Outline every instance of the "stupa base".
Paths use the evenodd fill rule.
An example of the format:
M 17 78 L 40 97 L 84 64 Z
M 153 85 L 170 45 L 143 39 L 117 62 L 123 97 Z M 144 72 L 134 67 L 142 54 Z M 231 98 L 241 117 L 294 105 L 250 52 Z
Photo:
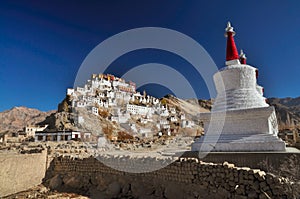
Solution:
M 243 152 L 250 151 L 285 151 L 286 147 L 285 142 L 278 138 L 277 133 L 278 133 L 276 117 L 274 107 L 264 107 L 260 108 L 256 108 L 239 110 L 232 110 L 224 112 L 207 113 L 200 116 L 204 123 L 204 127 L 206 134 L 192 144 L 191 151 L 212 151 L 219 152 L 226 151 L 230 152 L 237 151 Z M 210 123 L 212 129 L 208 128 Z
M 285 151 L 286 147 L 284 142 L 280 140 L 273 140 L 275 141 L 259 142 L 231 142 L 224 143 L 219 142 L 215 143 L 204 142 L 206 143 L 197 142 L 193 143 L 192 146 L 192 151 L 196 151 L 211 152 L 209 151 L 216 152 L 244 152 L 265 151 Z

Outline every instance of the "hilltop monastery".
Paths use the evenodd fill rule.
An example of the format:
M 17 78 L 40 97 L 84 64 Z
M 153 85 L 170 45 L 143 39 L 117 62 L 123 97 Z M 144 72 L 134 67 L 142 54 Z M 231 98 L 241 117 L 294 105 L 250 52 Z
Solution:
M 169 107 L 166 105 L 161 103 L 161 100 L 146 94 L 145 90 L 142 94 L 136 91 L 136 84 L 131 81 L 127 82 L 123 79 L 109 74 L 93 74 L 83 87 L 78 87 L 74 89 L 67 89 L 67 94 L 72 98 L 72 108 L 84 108 L 94 115 L 99 115 L 99 110 L 105 110 L 109 111 L 110 115 L 107 119 L 111 121 L 119 124 L 124 128 L 131 132 L 145 136 L 149 134 L 170 135 L 175 130 L 171 128 L 171 123 L 184 128 L 192 128 L 194 124 L 193 120 L 188 120 L 183 112 L 173 107 Z M 148 127 L 137 127 L 135 122 L 131 122 L 134 116 L 138 116 L 138 121 L 142 124 L 149 124 Z M 84 122 L 82 117 L 78 116 L 78 122 Z

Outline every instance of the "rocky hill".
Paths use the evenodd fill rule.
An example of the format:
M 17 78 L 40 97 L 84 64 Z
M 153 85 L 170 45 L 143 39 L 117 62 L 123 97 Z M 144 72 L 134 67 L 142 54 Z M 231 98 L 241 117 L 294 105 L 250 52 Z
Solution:
M 105 111 L 109 114 L 109 111 L 104 108 L 100 109 L 99 116 L 95 116 L 95 115 L 89 112 L 84 108 L 70 108 L 70 100 L 67 96 L 58 106 L 58 111 L 47 116 L 45 120 L 38 124 L 48 124 L 48 130 L 77 130 L 87 132 L 93 132 L 98 135 L 111 133 L 115 134 L 119 131 L 128 131 L 123 126 L 105 119 L 108 116 L 105 116 L 101 113 Z M 171 95 L 168 95 L 161 99 L 166 106 L 170 107 L 174 107 L 181 112 L 185 113 L 187 118 L 194 120 L 195 124 L 199 123 L 197 118 L 198 112 L 209 112 L 211 105 L 211 101 L 205 100 L 189 100 L 185 100 L 179 99 Z M 82 122 L 81 123 L 78 121 L 78 117 L 81 117 Z M 112 132 L 104 132 L 106 131 L 114 131 Z M 138 121 L 137 125 L 140 123 Z
M 43 112 L 36 109 L 24 107 L 15 107 L 11 109 L 1 112 L 0 113 L 0 133 L 8 131 L 11 132 L 22 130 L 26 125 L 35 124 L 45 120 L 46 117 L 55 112 L 56 111 Z

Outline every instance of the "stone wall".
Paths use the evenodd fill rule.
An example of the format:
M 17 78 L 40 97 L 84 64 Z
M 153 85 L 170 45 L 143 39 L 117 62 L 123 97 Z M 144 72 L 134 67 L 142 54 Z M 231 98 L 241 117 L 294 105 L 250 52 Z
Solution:
M 30 154 L 8 153 L 1 153 L 0 156 L 0 197 L 6 196 L 15 193 L 26 190 L 34 186 L 41 184 L 46 172 L 46 160 L 47 154 L 46 150 L 41 151 L 43 152 Z
M 275 170 L 280 170 L 282 164 L 289 161 L 292 156 L 296 156 L 300 161 L 300 151 L 294 148 L 288 148 L 288 151 L 284 152 L 211 152 L 208 154 L 202 154 L 198 152 L 187 151 L 183 154 L 179 153 L 175 155 L 190 158 L 204 157 L 200 159 L 205 162 L 222 163 L 225 161 L 235 164 L 237 166 L 254 168 L 264 170 L 268 170 L 269 167 L 271 167 Z
M 125 171 L 137 170 L 138 171 L 146 170 L 153 166 L 162 165 L 175 160 L 171 158 L 134 158 L 127 156 L 111 156 L 107 155 L 100 158 L 108 164 L 123 171 L 116 170 L 107 166 L 93 157 L 81 159 L 66 157 L 62 157 L 54 158 L 50 165 L 45 183 L 48 186 L 52 189 L 75 192 L 87 195 L 92 198 L 125 198 L 129 196 L 136 198 L 239 198 L 292 198 L 287 191 L 290 189 L 288 180 L 261 171 L 243 167 L 236 167 L 232 164 L 225 162 L 223 164 L 205 163 L 193 158 L 181 158 L 159 170 L 145 173 L 129 173 Z

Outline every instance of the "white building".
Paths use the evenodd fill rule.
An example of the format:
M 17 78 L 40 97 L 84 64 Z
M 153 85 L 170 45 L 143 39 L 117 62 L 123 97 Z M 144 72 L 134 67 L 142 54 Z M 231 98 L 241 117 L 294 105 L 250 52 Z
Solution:
M 118 123 L 127 123 L 130 118 L 130 114 L 128 113 L 119 113 L 119 114 L 111 116 L 111 121 L 114 121 Z
M 144 106 L 140 106 L 131 104 L 127 104 L 126 107 L 127 112 L 128 112 L 134 115 L 147 115 L 147 113 L 152 113 L 152 108 L 150 107 Z
M 96 107 L 92 107 L 92 113 L 95 115 L 99 115 L 98 110 L 98 108 Z
M 67 91 L 67 95 L 74 95 L 75 91 L 74 89 L 68 88 Z
M 185 120 L 186 119 L 185 114 L 181 114 L 180 116 L 180 120 Z
M 86 93 L 84 88 L 79 87 L 78 86 L 75 90 L 83 95 L 84 94 Z
M 79 107 L 86 107 L 87 106 L 87 102 L 83 101 L 77 101 L 76 105 L 74 106 Z
M 140 118 L 140 122 L 143 124 L 147 124 L 148 122 L 148 120 L 144 118 Z
M 35 134 L 35 142 L 42 141 L 68 141 L 72 139 L 80 139 L 81 137 L 81 133 L 76 131 L 57 131 L 53 132 L 37 131 Z
M 25 128 L 25 130 L 26 136 L 30 136 L 34 137 L 36 132 L 39 131 L 43 131 L 49 126 L 47 125 L 41 125 L 43 126 L 35 125 L 27 125 Z
M 149 128 L 142 128 L 140 129 L 139 130 L 139 134 L 143 136 L 141 137 L 148 137 L 153 136 L 152 130 Z
M 154 105 L 160 104 L 158 103 L 160 102 L 159 99 L 153 98 L 152 102 L 153 104 Z
M 169 124 L 169 121 L 165 120 L 166 119 L 162 119 L 158 122 L 160 122 L 160 126 L 161 125 Z
M 169 121 L 168 121 L 165 119 L 161 119 L 160 122 L 160 127 L 163 129 L 170 129 L 170 125 Z
M 136 125 L 137 124 L 133 123 L 128 124 L 130 125 L 131 129 L 134 133 L 137 133 L 138 132 L 136 126 Z
M 161 128 L 166 129 L 170 129 L 170 125 L 169 124 L 165 124 L 161 126 L 163 127 Z
M 169 112 L 167 108 L 165 108 L 161 110 L 160 116 L 167 117 L 169 116 Z
M 176 114 L 176 109 L 174 108 L 170 108 L 171 115 L 172 114 Z
M 169 118 L 171 122 L 177 122 L 178 121 L 176 116 L 172 116 Z
M 194 121 L 188 120 L 182 120 L 181 123 L 181 128 L 193 128 L 195 124 Z

